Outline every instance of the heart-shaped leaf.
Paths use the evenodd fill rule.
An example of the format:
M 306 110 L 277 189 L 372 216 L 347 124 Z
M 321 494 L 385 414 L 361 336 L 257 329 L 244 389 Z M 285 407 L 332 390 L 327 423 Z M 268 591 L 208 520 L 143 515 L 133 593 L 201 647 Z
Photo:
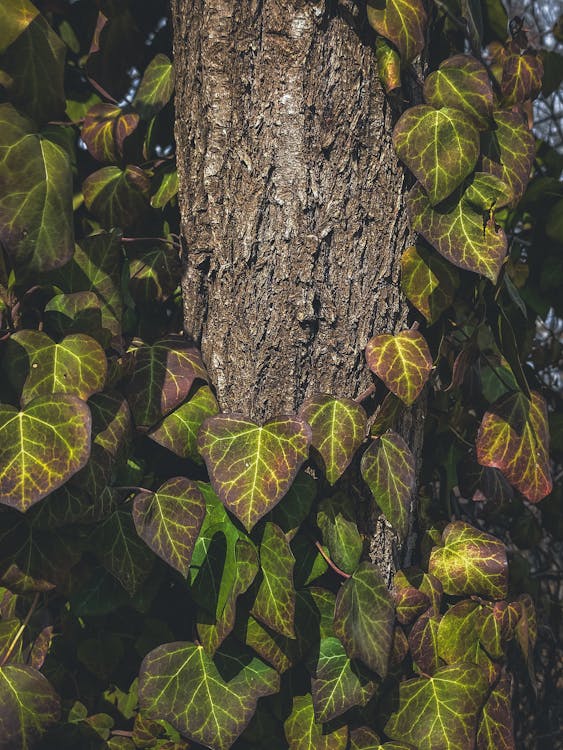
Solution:
M 424 96 L 426 103 L 438 109 L 445 107 L 461 110 L 472 119 L 480 130 L 485 130 L 489 128 L 492 117 L 493 107 L 493 93 L 488 73 L 485 67 L 475 57 L 468 55 L 457 55 L 447 59 L 440 64 L 439 68 L 427 77 L 424 84 Z
M 29 666 L 8 664 L 0 668 L 0 699 L 2 707 L 2 735 L 0 739 L 0 746 L 5 749 L 32 750 L 48 728 L 60 719 L 60 699 L 47 679 L 35 669 Z
M 85 116 L 81 132 L 81 137 L 92 156 L 100 162 L 110 164 L 120 160 L 123 155 L 124 140 L 135 130 L 139 121 L 139 115 L 132 113 L 124 113 L 121 108 L 112 104 L 101 103 L 93 106 Z
M 311 428 L 303 419 L 296 417 L 276 417 L 260 426 L 239 414 L 211 416 L 202 425 L 198 439 L 199 450 L 206 463 L 213 488 L 224 504 L 242 523 L 249 530 L 282 499 L 288 490 L 303 462 L 307 459 L 309 446 L 312 438 Z
M 414 623 L 409 633 L 408 639 L 408 643 L 412 660 L 415 667 L 421 672 L 426 675 L 430 675 L 434 674 L 441 664 L 438 651 L 438 633 L 441 616 L 431 609 L 423 613 Z
M 527 100 L 535 99 L 541 90 L 544 70 L 540 55 L 526 53 L 524 54 L 511 54 L 506 56 L 503 62 L 503 69 L 501 86 L 503 102 L 503 106 L 510 107 L 515 104 L 521 104 Z
M 27 27 L 39 13 L 38 8 L 29 0 L 14 0 L 9 4 L 0 6 L 0 54 L 3 54 L 6 50 L 19 36 Z
M 150 180 L 148 176 L 140 167 L 128 165 L 124 170 L 116 166 L 108 166 L 94 172 L 84 179 L 82 186 L 85 206 L 107 230 L 119 226 L 129 226 L 135 223 L 147 211 L 148 199 L 150 191 Z
M 447 107 L 436 109 L 427 105 L 419 105 L 407 109 L 396 124 L 393 134 L 393 141 L 398 155 L 418 179 L 427 192 L 430 204 L 435 205 L 449 196 L 474 169 L 479 153 L 479 133 L 471 118 L 458 109 Z
M 455 291 L 459 286 L 459 275 L 457 269 L 434 252 L 421 244 L 417 244 L 406 249 L 401 258 L 401 287 L 408 299 L 425 317 L 429 324 L 433 324 L 451 304 L 455 295 Z
M 357 568 L 363 551 L 363 541 L 357 526 L 357 515 L 354 497 L 343 489 L 335 493 L 322 498 L 318 505 L 317 523 L 322 534 L 324 544 L 328 547 L 330 558 L 343 571 L 350 574 Z
M 142 492 L 135 497 L 133 507 L 133 518 L 138 534 L 157 555 L 183 575 L 187 576 L 193 551 L 205 513 L 205 502 L 202 494 L 196 483 L 183 477 L 176 477 L 168 480 L 154 493 Z
M 58 393 L 77 396 L 84 400 L 103 389 L 105 383 L 107 368 L 107 362 L 105 354 L 99 343 L 86 334 L 71 334 L 56 344 L 46 333 L 32 330 L 20 330 L 13 334 L 7 344 L 7 351 L 4 361 L 4 368 L 11 384 L 21 395 L 20 403 L 24 406 L 37 397 Z
M 392 42 L 399 51 L 404 65 L 410 63 L 424 48 L 427 16 L 424 4 L 418 0 L 368 0 L 367 9 L 368 20 L 370 24 L 379 34 Z
M 419 233 L 449 261 L 458 267 L 481 274 L 495 283 L 507 251 L 507 239 L 503 230 L 495 225 L 494 219 L 485 220 L 483 211 L 478 209 L 458 191 L 438 207 L 432 208 L 421 186 L 415 185 L 408 196 L 407 204 L 413 230 Z
M 334 621 L 335 634 L 343 644 L 349 659 L 358 658 L 373 671 L 384 677 L 386 674 L 393 633 L 394 609 L 392 599 L 377 568 L 369 562 L 363 562 L 349 579 L 343 584 L 338 593 L 335 606 Z
M 484 750 L 493 749 L 498 750 L 512 750 L 516 747 L 513 728 L 512 701 L 512 690 L 511 681 L 509 675 L 503 675 L 491 692 L 483 708 L 477 734 L 477 750 Z
M 305 400 L 299 411 L 299 415 L 312 427 L 312 445 L 320 454 L 323 459 L 327 478 L 330 484 L 334 484 L 348 466 L 354 454 L 365 438 L 367 416 L 364 409 L 357 403 L 351 399 L 345 398 L 336 398 L 322 394 Z
M 144 73 L 133 101 L 133 105 L 143 119 L 149 120 L 157 114 L 169 101 L 174 88 L 174 69 L 169 57 L 159 52 L 150 62 L 145 69 Z
M 291 713 L 284 723 L 284 730 L 289 750 L 309 750 L 313 748 L 317 750 L 346 750 L 348 743 L 348 725 L 325 725 L 316 722 L 311 694 L 297 695 L 293 698 L 293 704 Z
M 415 678 L 399 684 L 399 708 L 392 714 L 385 727 L 385 732 L 389 737 L 409 742 L 421 750 L 435 750 L 435 748 L 448 748 L 448 750 L 469 750 L 474 747 L 478 716 L 488 690 L 488 683 L 482 671 L 478 666 L 470 664 L 461 664 L 439 668 L 431 678 Z
M 139 701 L 142 712 L 148 718 L 167 721 L 184 736 L 215 750 L 228 750 L 246 726 L 255 712 L 258 699 L 276 692 L 279 688 L 279 675 L 262 661 L 239 650 L 235 653 L 218 653 L 212 660 L 201 647 L 188 642 L 176 642 L 162 645 L 150 652 L 142 661 L 139 677 Z
M 495 403 L 484 415 L 477 437 L 477 457 L 480 464 L 500 469 L 510 483 L 520 491 L 530 502 L 537 502 L 551 492 L 552 486 L 549 458 L 549 435 L 545 400 L 536 392 L 532 392 L 530 401 L 522 392 L 507 395 Z
M 423 336 L 417 330 L 405 330 L 396 335 L 386 334 L 380 334 L 373 337 L 368 343 L 366 349 L 366 359 L 369 367 L 385 384 L 388 388 L 406 404 L 410 405 L 415 401 L 425 384 L 432 368 L 432 358 L 427 344 Z
M 108 346 L 111 338 L 107 332 L 102 329 L 102 302 L 94 292 L 83 291 L 72 294 L 58 294 L 52 297 L 44 307 L 44 326 L 47 333 L 58 339 L 72 333 L 86 333 L 96 339 L 104 348 Z
M 76 396 L 58 395 L 38 397 L 21 411 L 9 405 L 0 405 L 0 503 L 12 506 L 23 512 L 63 484 L 85 464 L 90 454 L 91 415 L 88 406 Z
M 410 510 L 415 483 L 415 462 L 414 457 L 408 446 L 402 437 L 396 433 L 389 431 L 380 438 L 373 441 L 364 453 L 361 463 L 361 473 L 378 505 L 393 528 L 401 539 L 405 538 L 408 531 Z
M 475 594 L 496 599 L 505 598 L 507 594 L 508 578 L 508 565 L 505 545 L 499 540 L 463 521 L 455 521 L 447 525 L 442 534 L 443 547 L 434 547 L 430 553 L 429 571 L 441 581 L 445 593 L 453 595 L 467 595 Z

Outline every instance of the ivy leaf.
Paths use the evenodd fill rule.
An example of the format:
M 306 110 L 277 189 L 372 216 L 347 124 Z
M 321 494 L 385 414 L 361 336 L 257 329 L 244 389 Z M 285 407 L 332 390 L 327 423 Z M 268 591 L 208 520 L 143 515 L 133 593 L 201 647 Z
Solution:
M 393 581 L 393 586 L 394 596 L 398 595 L 401 591 L 405 591 L 409 596 L 412 594 L 413 590 L 423 595 L 428 600 L 428 604 L 426 608 L 430 607 L 434 613 L 439 613 L 443 594 L 443 588 L 439 579 L 432 575 L 414 567 L 399 570 L 395 575 Z M 407 601 L 401 594 L 398 599 L 405 604 L 404 614 L 412 620 L 412 610 L 409 616 L 409 606 Z M 412 605 L 416 611 L 423 600 L 419 597 L 413 595 Z M 421 614 L 423 610 L 419 610 L 416 614 Z
M 490 680 L 495 678 L 495 668 L 481 644 L 481 632 L 485 618 L 485 608 L 477 602 L 466 599 L 450 607 L 440 620 L 437 637 L 437 647 L 440 658 L 447 664 L 454 664 L 462 662 L 474 663 L 479 665 Z
M 492 690 L 483 708 L 477 734 L 476 750 L 512 750 L 516 747 L 513 729 L 512 700 L 510 678 L 503 674 Z
M 90 452 L 91 415 L 88 406 L 76 396 L 58 395 L 38 397 L 21 411 L 9 405 L 0 404 L 0 502 L 24 512 L 31 506 L 62 485 L 87 462 Z
M 480 150 L 479 133 L 471 118 L 458 109 L 446 107 L 439 110 L 427 105 L 419 105 L 407 109 L 399 119 L 393 131 L 393 142 L 398 155 L 425 188 L 431 206 L 439 203 L 450 195 L 474 169 Z
M 133 101 L 133 106 L 144 120 L 149 120 L 157 114 L 169 101 L 174 88 L 174 69 L 169 57 L 159 52 L 147 65 Z
M 377 568 L 368 562 L 363 562 L 349 579 L 341 586 L 336 599 L 334 618 L 335 635 L 341 640 L 350 659 L 358 658 L 372 670 L 382 677 L 386 675 L 393 634 L 394 608 L 391 597 Z
M 139 122 L 139 116 L 134 113 L 124 113 L 120 107 L 112 104 L 100 103 L 90 108 L 85 117 L 81 132 L 81 137 L 92 156 L 100 162 L 111 164 L 117 162 L 122 158 L 125 139 L 133 133 Z
M 443 547 L 434 547 L 430 553 L 429 572 L 441 581 L 445 593 L 452 595 L 467 595 L 475 594 L 501 600 L 507 596 L 508 577 L 508 565 L 505 546 L 501 541 L 463 521 L 456 521 L 447 525 L 442 534 Z
M 517 488 L 530 502 L 537 502 L 551 492 L 552 486 L 549 459 L 549 436 L 545 400 L 536 392 L 532 392 L 530 401 L 521 391 L 505 396 L 491 406 L 490 411 L 485 412 L 477 437 L 477 458 L 481 465 L 498 468 L 513 486 Z
M 159 242 L 155 247 L 135 254 L 128 252 L 130 281 L 129 286 L 133 299 L 139 304 L 153 303 L 157 301 L 166 301 L 177 287 L 180 279 L 181 271 L 180 259 L 177 250 L 172 246 Z
M 310 426 L 301 418 L 280 416 L 272 419 L 260 426 L 239 414 L 211 416 L 202 425 L 198 439 L 198 448 L 206 463 L 213 488 L 224 504 L 243 524 L 247 530 L 252 529 L 259 519 L 272 509 L 287 492 L 302 464 L 307 458 L 312 435 Z
M 366 349 L 366 359 L 369 367 L 385 384 L 388 388 L 406 404 L 410 406 L 416 400 L 428 378 L 432 367 L 432 360 L 428 346 L 423 336 L 417 330 L 405 330 L 396 335 L 386 334 L 379 334 L 369 340 Z
M 284 723 L 285 736 L 288 743 L 289 750 L 309 750 L 313 748 L 317 750 L 346 750 L 348 742 L 348 725 L 334 726 L 327 726 L 316 722 L 311 694 L 294 696 L 292 709 L 291 713 Z
M 212 660 L 201 647 L 188 642 L 177 642 L 162 645 L 150 652 L 144 659 L 141 665 L 139 678 L 139 701 L 141 710 L 147 718 L 167 721 L 184 736 L 215 750 L 228 750 L 247 725 L 255 711 L 258 698 L 276 693 L 279 688 L 279 677 L 275 670 L 244 652 L 230 653 L 218 653 Z
M 197 463 L 203 463 L 197 448 L 197 436 L 200 428 L 207 417 L 216 415 L 219 411 L 219 407 L 210 387 L 202 384 L 189 399 L 169 414 L 148 433 L 148 437 L 182 458 L 188 458 Z
M 399 684 L 399 708 L 391 716 L 385 727 L 385 732 L 389 737 L 411 743 L 420 750 L 433 750 L 438 747 L 450 750 L 470 750 L 474 747 L 478 715 L 488 690 L 488 683 L 482 671 L 478 666 L 470 664 L 461 664 L 439 668 L 431 678 L 415 678 Z
M 451 305 L 460 282 L 458 270 L 449 263 L 445 262 L 441 257 L 421 244 L 417 244 L 406 249 L 401 258 L 401 288 L 409 300 L 424 316 L 429 324 L 434 323 L 447 308 Z
M 423 3 L 418 0 L 368 0 L 367 13 L 369 23 L 379 34 L 392 42 L 398 49 L 404 65 L 411 63 L 424 47 L 427 16 Z
M 487 71 L 484 65 L 471 55 L 456 55 L 443 61 L 437 70 L 430 74 L 426 79 L 424 85 L 424 98 L 427 104 L 439 109 L 444 107 L 458 109 L 471 118 L 480 130 L 487 130 L 490 126 L 493 110 L 493 92 Z
M 72 173 L 67 155 L 58 145 L 34 132 L 33 122 L 20 115 L 10 104 L 0 104 L 0 207 L 0 237 L 18 268 L 18 274 L 32 275 L 63 266 L 72 256 L 74 247 L 74 235 L 72 205 Z
M 47 679 L 35 669 L 29 666 L 8 664 L 0 668 L 0 699 L 2 706 L 2 734 L 1 745 L 5 748 L 17 748 L 23 750 L 32 750 L 48 728 L 60 719 L 60 699 Z
M 148 429 L 182 403 L 187 398 L 195 379 L 207 381 L 207 375 L 199 351 L 187 345 L 185 341 L 179 337 L 170 337 L 158 341 L 151 346 L 143 345 L 134 351 L 134 373 L 127 389 L 127 396 L 137 428 L 144 430 Z
M 356 509 L 353 497 L 343 489 L 333 494 L 322 498 L 318 506 L 317 523 L 322 534 L 324 544 L 328 547 L 330 557 L 337 566 L 346 573 L 351 573 L 358 567 L 363 549 L 363 540 L 358 530 Z
M 503 62 L 503 69 L 501 87 L 504 106 L 510 107 L 516 104 L 521 104 L 525 101 L 535 99 L 541 90 L 544 70 L 540 55 L 526 53 L 524 54 L 511 54 L 506 56 Z
M 350 750 L 380 750 L 381 745 L 379 736 L 371 728 L 364 726 L 350 729 Z
M 511 200 L 511 194 L 507 185 L 500 179 L 494 175 L 484 172 L 476 172 L 474 176 L 467 186 L 463 196 L 464 200 L 479 212 L 488 213 L 495 209 L 499 209 L 508 205 Z
M 196 483 L 183 477 L 176 477 L 168 480 L 154 493 L 142 492 L 135 497 L 133 505 L 133 518 L 138 534 L 156 554 L 185 577 L 188 573 L 192 554 L 205 513 L 205 501 Z
M 56 343 L 46 334 L 40 331 L 28 330 L 15 331 L 8 341 L 4 364 L 8 379 L 12 385 L 21 395 L 21 404 L 24 406 L 37 397 L 58 393 L 76 396 L 84 400 L 103 389 L 105 383 L 107 368 L 107 362 L 105 354 L 99 343 L 86 334 L 72 334 L 64 338 L 60 343 Z
M 348 398 L 334 398 L 328 395 L 323 394 L 307 399 L 299 410 L 299 414 L 312 428 L 312 445 L 320 454 L 324 462 L 327 479 L 332 486 L 343 473 L 350 463 L 354 454 L 364 440 L 367 422 L 367 416 L 364 409 L 358 403 Z
M 140 219 L 147 210 L 147 202 L 150 191 L 150 181 L 147 175 L 140 167 L 129 165 L 123 170 L 116 166 L 106 166 L 92 173 L 85 178 L 82 185 L 85 206 L 106 229 L 119 226 L 130 226 Z
M 270 512 L 270 519 L 280 527 L 289 541 L 293 539 L 308 516 L 317 494 L 318 483 L 311 475 L 302 470 L 296 477 L 287 493 L 279 504 Z
M 44 326 L 47 333 L 57 338 L 61 338 L 71 333 L 84 333 L 88 334 L 98 341 L 104 348 L 108 346 L 111 338 L 102 326 L 102 303 L 94 292 L 83 291 L 72 294 L 56 294 L 48 301 L 44 308 Z
M 354 706 L 365 706 L 375 692 L 377 684 L 362 666 L 351 661 L 348 657 L 341 642 L 335 637 L 321 639 L 318 645 L 318 652 L 310 657 L 308 666 L 312 674 L 311 685 L 315 718 L 316 722 L 327 722 L 339 716 Z
M 364 480 L 367 484 L 376 502 L 401 540 L 405 539 L 408 531 L 410 507 L 415 485 L 415 463 L 413 455 L 403 438 L 395 432 L 389 431 L 380 438 L 373 441 L 364 453 L 361 463 L 361 473 Z
M 382 36 L 378 36 L 376 40 L 376 55 L 378 71 L 380 80 L 385 90 L 385 93 L 389 95 L 401 87 L 401 72 L 400 57 L 396 49 Z
M 39 14 L 39 10 L 28 0 L 12 0 L 11 4 L 0 6 L 0 54 L 3 54 L 10 45 L 24 32 L 27 27 Z
M 408 642 L 413 663 L 418 670 L 426 675 L 433 675 L 441 665 L 438 649 L 438 633 L 441 616 L 433 610 L 429 609 L 420 616 L 414 623 L 409 633 Z
M 503 230 L 495 225 L 494 219 L 485 220 L 483 211 L 479 210 L 458 191 L 436 208 L 432 208 L 420 185 L 415 185 L 408 196 L 407 205 L 413 231 L 419 232 L 444 257 L 456 266 L 482 275 L 496 283 L 507 249 L 507 239 Z
M 150 200 L 152 208 L 161 209 L 178 193 L 178 174 L 173 165 L 165 165 L 163 169 L 157 171 L 153 180 L 153 193 Z

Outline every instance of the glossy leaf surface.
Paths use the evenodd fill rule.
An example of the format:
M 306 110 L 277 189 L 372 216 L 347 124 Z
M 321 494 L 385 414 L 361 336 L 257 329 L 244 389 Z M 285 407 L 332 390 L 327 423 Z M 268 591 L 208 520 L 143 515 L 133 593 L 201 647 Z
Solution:
M 139 113 L 143 119 L 149 119 L 158 113 L 168 102 L 174 89 L 174 70 L 170 58 L 159 52 L 151 61 L 146 68 L 133 102 L 133 106 Z
M 445 107 L 458 109 L 467 115 L 473 120 L 480 130 L 488 129 L 492 117 L 493 107 L 493 93 L 489 77 L 486 68 L 480 62 L 470 55 L 457 55 L 447 59 L 440 64 L 439 68 L 425 79 L 424 86 L 424 96 L 426 103 L 438 109 Z
M 423 314 L 429 324 L 434 323 L 453 301 L 455 292 L 459 285 L 459 275 L 455 267 L 445 261 L 437 254 L 420 244 L 406 248 L 401 259 L 401 287 L 411 303 Z
M 368 22 L 379 34 L 392 42 L 398 49 L 404 64 L 410 63 L 421 51 L 424 45 L 425 37 L 424 37 L 427 18 L 424 5 L 418 0 L 369 0 L 367 7 Z
M 129 226 L 139 219 L 147 209 L 147 201 L 150 189 L 150 181 L 147 175 L 140 167 L 128 165 L 124 170 L 116 166 L 110 166 L 104 167 L 89 175 L 83 183 L 83 192 L 85 205 L 107 230 L 117 226 Z
M 101 103 L 93 106 L 88 112 L 84 120 L 81 132 L 81 137 L 90 152 L 95 159 L 103 163 L 111 163 L 120 160 L 123 155 L 124 140 L 137 128 L 139 117 L 136 113 L 124 113 L 120 107 L 109 104 Z
M 432 360 L 428 346 L 423 336 L 417 330 L 406 330 L 396 335 L 386 334 L 379 334 L 370 339 L 366 348 L 366 358 L 369 368 L 384 382 L 386 386 L 406 404 L 410 405 L 415 401 L 428 379 L 432 366 Z

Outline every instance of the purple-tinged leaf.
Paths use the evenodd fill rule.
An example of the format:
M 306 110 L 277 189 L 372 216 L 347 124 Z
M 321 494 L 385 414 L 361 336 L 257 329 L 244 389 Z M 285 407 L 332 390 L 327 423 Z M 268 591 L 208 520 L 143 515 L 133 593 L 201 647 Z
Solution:
M 438 650 L 438 632 L 441 616 L 431 610 L 428 610 L 416 620 L 411 629 L 408 638 L 411 656 L 414 666 L 422 673 L 428 675 L 433 675 L 441 665 Z
M 346 750 L 348 743 L 348 725 L 331 726 L 316 722 L 314 713 L 313 702 L 311 694 L 294 696 L 291 713 L 284 723 L 284 730 L 289 750 L 310 750 L 314 748 L 318 750 Z
M 492 690 L 483 708 L 477 733 L 476 750 L 516 750 L 513 725 L 511 685 L 509 675 L 503 675 Z
M 388 334 L 379 334 L 369 340 L 366 349 L 366 358 L 369 368 L 384 382 L 386 386 L 406 404 L 410 406 L 415 401 L 428 379 L 432 366 L 432 359 L 426 340 L 417 330 L 405 330 L 396 335 Z
M 181 264 L 177 249 L 170 245 L 162 243 L 156 243 L 154 247 L 147 248 L 145 243 L 141 243 L 145 246 L 139 252 L 134 248 L 128 249 L 129 269 L 130 278 L 129 285 L 131 295 L 137 304 L 141 305 L 167 300 L 177 287 L 179 283 L 181 274 Z
M 474 663 L 480 666 L 491 684 L 496 679 L 497 675 L 495 666 L 483 648 L 481 640 L 481 633 L 486 612 L 484 607 L 477 602 L 465 599 L 449 608 L 440 620 L 437 637 L 437 648 L 439 657 L 447 664 L 454 664 L 463 662 Z
M 394 588 L 394 595 L 400 595 L 401 590 L 405 590 L 407 594 L 411 594 L 413 588 L 423 594 L 428 598 L 428 603 L 427 608 L 431 607 L 433 613 L 439 613 L 441 605 L 443 593 L 443 588 L 439 579 L 432 575 L 414 567 L 404 569 L 400 570 L 395 574 L 393 582 Z M 423 600 L 416 596 L 413 600 L 421 605 Z M 401 595 L 400 600 L 404 601 Z M 408 614 L 408 608 L 405 613 Z
M 392 592 L 395 606 L 397 621 L 403 625 L 408 625 L 430 608 L 430 599 L 428 595 L 413 586 L 397 586 L 395 577 L 395 586 Z
M 4 749 L 33 750 L 47 729 L 60 719 L 60 699 L 52 686 L 42 674 L 30 666 L 8 664 L 0 668 L 0 702 L 2 706 L 2 734 L 0 740 L 0 746 Z
M 424 316 L 429 324 L 433 324 L 451 304 L 454 298 L 456 290 L 459 286 L 459 274 L 457 269 L 432 250 L 419 244 L 406 249 L 401 259 L 401 287 L 409 300 Z
M 124 142 L 127 137 L 133 133 L 139 122 L 139 115 L 132 113 L 124 113 L 120 107 L 112 104 L 101 103 L 93 106 L 85 116 L 81 132 L 81 137 L 92 156 L 99 162 L 110 164 L 117 162 L 122 158 Z
M 443 61 L 437 70 L 432 73 L 425 79 L 424 88 L 424 98 L 427 104 L 438 109 L 444 107 L 459 109 L 472 119 L 480 130 L 488 130 L 491 121 L 493 110 L 493 93 L 488 73 L 484 65 L 471 55 L 456 55 Z
M 387 96 L 401 87 L 401 68 L 400 57 L 396 49 L 383 36 L 378 36 L 376 40 L 376 55 L 379 77 Z
M 381 745 L 379 736 L 371 728 L 364 726 L 350 729 L 350 750 L 379 750 Z
M 404 65 L 411 63 L 424 47 L 427 18 L 425 7 L 421 0 L 368 0 L 367 13 L 369 23 L 379 34 L 392 42 L 398 49 Z
M 534 54 L 527 53 L 523 54 L 510 54 L 505 57 L 503 63 L 503 69 L 501 86 L 503 106 L 510 107 L 516 104 L 521 104 L 528 100 L 536 99 L 541 90 L 544 70 L 541 56 Z
M 90 174 L 83 182 L 82 186 L 85 206 L 102 225 L 107 229 L 115 227 L 131 226 L 147 212 L 148 200 L 150 192 L 150 180 L 148 176 L 140 167 L 129 165 L 122 169 L 116 166 L 110 166 L 104 167 Z

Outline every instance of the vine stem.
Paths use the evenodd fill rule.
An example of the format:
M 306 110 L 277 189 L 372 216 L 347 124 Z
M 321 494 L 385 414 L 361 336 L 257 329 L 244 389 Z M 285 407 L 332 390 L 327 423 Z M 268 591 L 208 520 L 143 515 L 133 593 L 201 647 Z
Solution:
M 371 396 L 371 395 L 375 393 L 376 389 L 376 384 L 371 384 L 368 388 L 358 395 L 354 400 L 357 403 L 361 403 Z
M 0 664 L 2 668 L 8 661 L 30 620 L 36 608 L 39 598 L 39 592 L 36 592 L 29 610 L 24 620 L 17 631 Z
M 346 573 L 339 568 L 330 558 L 326 553 L 318 540 L 315 540 L 314 543 L 316 547 L 322 556 L 326 561 L 331 568 L 340 576 L 346 579 L 350 579 L 351 575 Z

